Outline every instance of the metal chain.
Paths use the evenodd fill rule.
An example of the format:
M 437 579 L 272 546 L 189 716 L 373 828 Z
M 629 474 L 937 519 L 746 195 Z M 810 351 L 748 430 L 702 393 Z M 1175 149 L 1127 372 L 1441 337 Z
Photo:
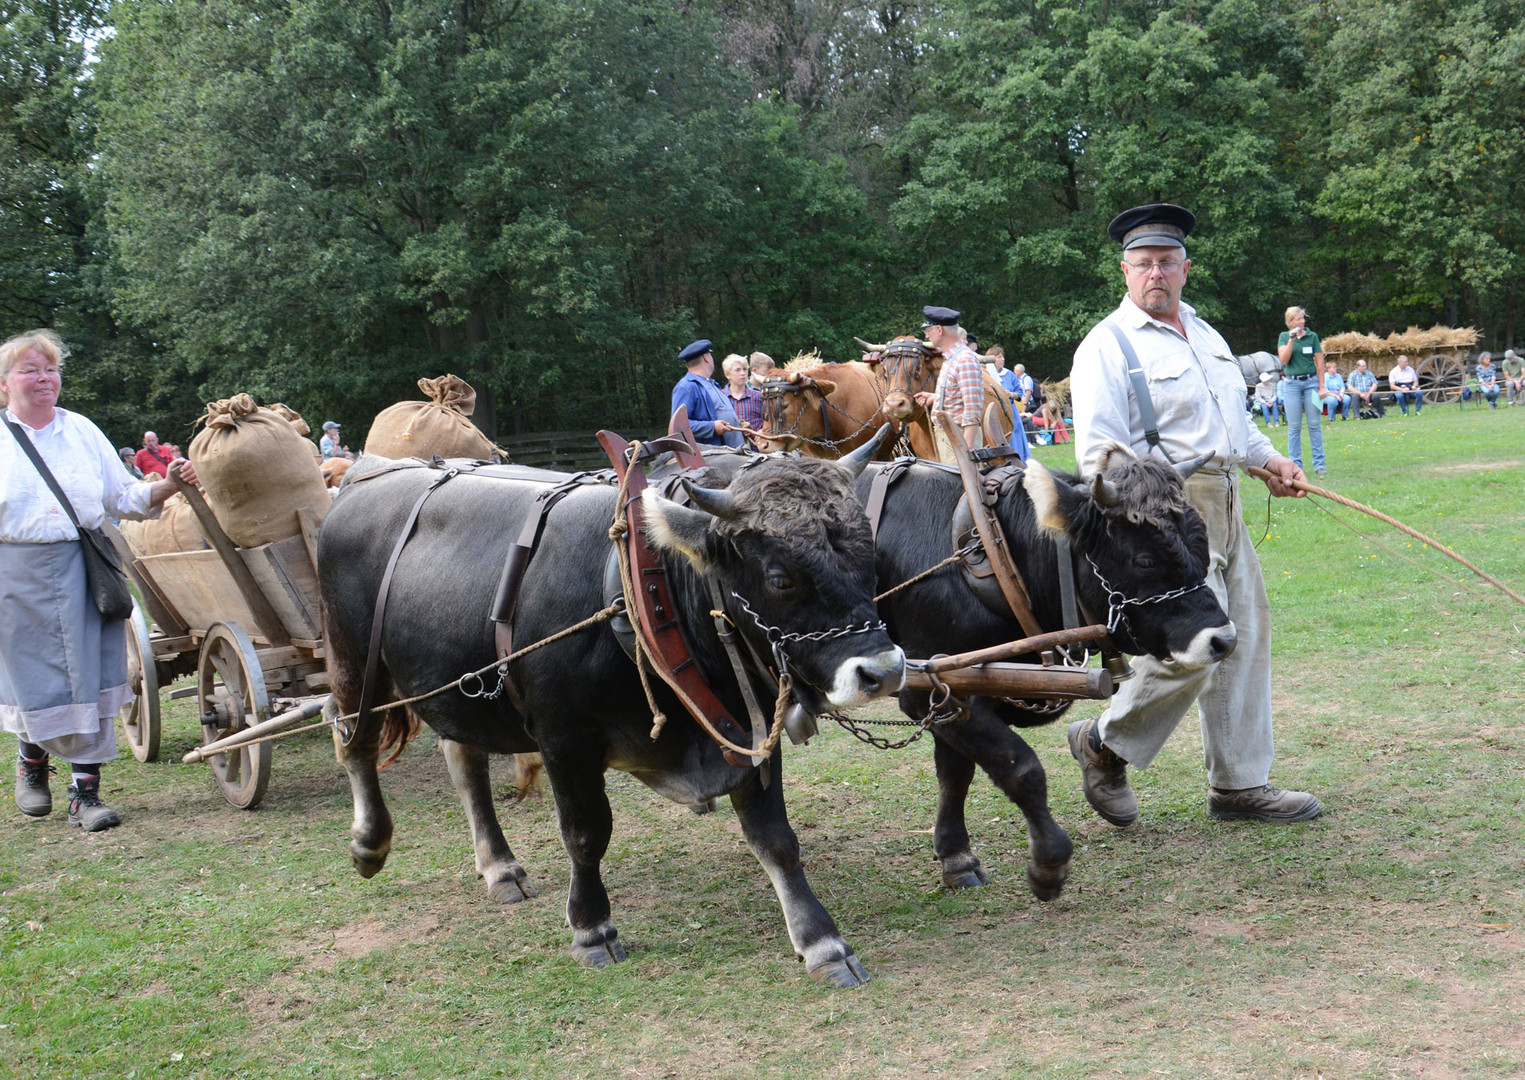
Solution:
M 1098 580 L 1107 591 L 1109 608 L 1107 628 L 1109 633 L 1114 633 L 1118 627 L 1126 618 L 1125 609 L 1129 606 L 1141 606 L 1153 604 L 1185 595 L 1207 586 L 1206 579 L 1194 585 L 1143 598 L 1132 598 L 1115 588 L 1103 575 L 1090 555 L 1086 553 L 1086 559 Z

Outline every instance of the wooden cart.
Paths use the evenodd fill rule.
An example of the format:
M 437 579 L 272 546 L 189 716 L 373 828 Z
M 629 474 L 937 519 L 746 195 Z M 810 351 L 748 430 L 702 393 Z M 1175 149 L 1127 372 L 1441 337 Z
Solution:
M 136 698 L 120 714 L 126 740 L 138 761 L 157 760 L 160 741 L 160 688 L 185 675 L 196 674 L 195 686 L 171 691 L 169 698 L 195 697 L 204 746 L 285 714 L 292 724 L 319 714 L 327 696 L 315 562 L 317 518 L 305 507 L 297 512 L 301 532 L 288 539 L 251 548 L 239 548 L 228 538 L 198 490 L 180 483 L 211 549 L 137 557 L 113 529 L 113 537 L 142 598 L 128 623 L 128 676 Z M 233 806 L 245 809 L 256 807 L 267 789 L 271 766 L 271 743 L 262 742 L 207 756 L 221 795 Z
M 1358 333 L 1343 333 L 1323 340 L 1327 358 L 1339 361 L 1347 380 L 1357 360 L 1364 359 L 1370 372 L 1384 381 L 1395 366 L 1398 354 L 1407 354 L 1417 375 L 1419 388 L 1425 403 L 1440 403 L 1454 400 L 1460 396 L 1468 381 L 1467 357 L 1480 336 L 1475 329 L 1438 326 L 1423 330 L 1413 327 L 1402 333 L 1393 333 L 1384 338 Z

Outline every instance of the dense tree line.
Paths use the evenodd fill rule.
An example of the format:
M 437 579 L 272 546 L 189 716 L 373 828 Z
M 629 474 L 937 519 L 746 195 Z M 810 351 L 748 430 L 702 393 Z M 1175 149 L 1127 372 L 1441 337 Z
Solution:
M 1305 303 L 1322 333 L 1448 323 L 1477 325 L 1495 347 L 1514 343 L 1519 254 L 1525 253 L 1525 23 L 1519 1 L 1285 0 L 884 0 L 870 7 L 843 0 L 0 0 L 0 309 L 7 333 L 51 323 L 75 346 L 67 397 L 125 443 L 147 424 L 183 437 L 202 400 L 241 390 L 343 422 L 357 436 L 378 407 L 414 393 L 415 378 L 454 370 L 479 386 L 479 419 L 489 431 L 652 425 L 664 416 L 678 347 L 702 333 L 724 350 L 854 356 L 852 339 L 913 331 L 922 302 L 959 306 L 969 325 L 1044 376 L 1064 375 L 1075 343 L 1122 292 L 1104 225 L 1118 209 L 1144 201 L 1181 201 L 1200 215 L 1188 296 L 1243 351 L 1269 346 L 1288 303 Z

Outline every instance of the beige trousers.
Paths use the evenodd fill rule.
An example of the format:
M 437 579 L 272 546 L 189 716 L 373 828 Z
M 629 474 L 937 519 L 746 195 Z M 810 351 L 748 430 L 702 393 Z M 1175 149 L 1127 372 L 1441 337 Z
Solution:
M 956 466 L 957 462 L 953 448 L 943 430 L 941 424 L 934 422 L 931 426 L 939 461 L 944 464 Z M 983 431 L 978 425 L 974 426 L 975 436 L 973 448 L 979 448 L 985 446 Z
M 1226 791 L 1267 784 L 1274 754 L 1271 703 L 1269 608 L 1261 567 L 1243 520 L 1236 474 L 1201 472 L 1186 480 L 1186 493 L 1206 521 L 1210 547 L 1209 586 L 1237 628 L 1237 647 L 1223 663 L 1185 672 L 1144 655 L 1131 661 L 1137 676 L 1123 683 L 1098 723 L 1103 742 L 1131 765 L 1142 768 L 1152 762 L 1194 701 L 1198 704 L 1209 785 Z

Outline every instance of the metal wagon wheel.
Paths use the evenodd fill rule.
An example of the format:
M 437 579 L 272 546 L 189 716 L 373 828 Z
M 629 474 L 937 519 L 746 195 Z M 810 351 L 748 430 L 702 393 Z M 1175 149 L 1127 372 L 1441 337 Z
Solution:
M 219 622 L 210 626 L 201 648 L 198 665 L 197 704 L 201 720 L 204 745 L 270 719 L 270 704 L 258 656 L 250 639 L 238 625 Z M 233 749 L 211 757 L 208 762 L 223 797 L 235 808 L 250 809 L 258 804 L 267 789 L 271 767 L 271 744 L 267 742 Z
M 161 722 L 158 672 L 147 621 L 140 606 L 135 602 L 127 624 L 126 654 L 129 686 L 134 695 L 133 700 L 122 707 L 119 714 L 125 738 L 134 757 L 141 762 L 152 762 L 158 760 L 161 734 Z
M 1465 364 L 1453 355 L 1438 353 L 1425 357 L 1415 367 L 1420 390 L 1426 403 L 1442 403 L 1454 400 L 1466 385 L 1467 375 Z

